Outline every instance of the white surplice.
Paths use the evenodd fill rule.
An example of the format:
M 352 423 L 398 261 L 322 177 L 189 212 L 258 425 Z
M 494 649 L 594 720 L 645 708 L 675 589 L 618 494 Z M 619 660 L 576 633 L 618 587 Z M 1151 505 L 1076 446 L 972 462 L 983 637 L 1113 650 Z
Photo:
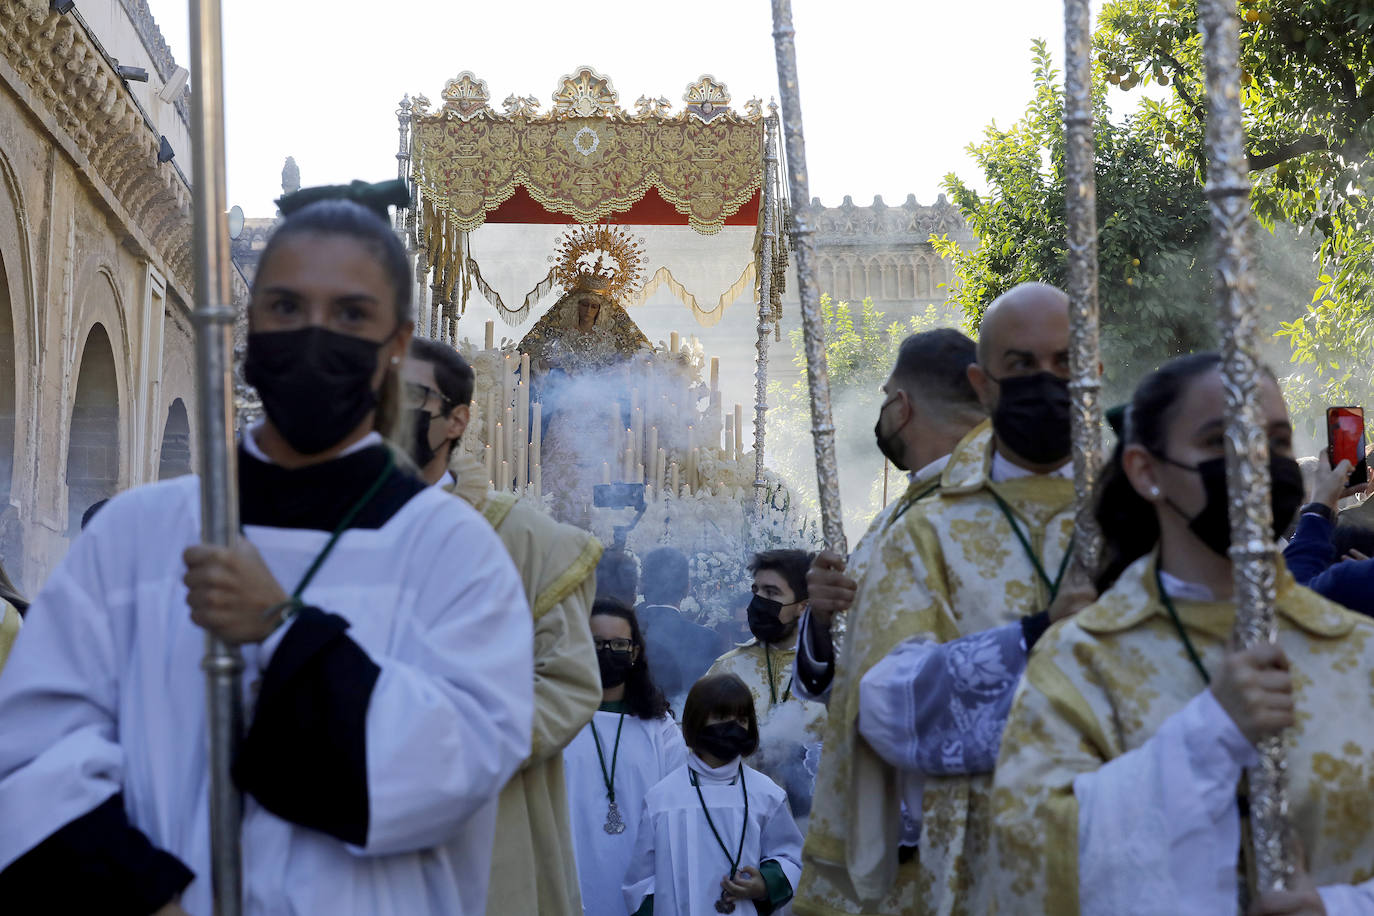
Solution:
M 658 782 L 685 763 L 688 755 L 678 724 L 669 716 L 647 721 L 626 713 L 620 736 L 619 751 L 615 754 L 616 733 L 622 714 L 599 710 L 564 751 L 564 765 L 574 847 L 585 916 L 623 916 L 625 911 L 621 885 L 635 849 L 640 816 L 647 793 Z M 595 724 L 608 770 L 616 756 L 614 782 L 616 801 L 626 830 L 618 834 L 607 833 L 608 807 L 605 784 L 591 725 Z
M 365 716 L 367 841 L 361 848 L 282 820 L 246 796 L 242 833 L 245 913 L 252 914 L 480 916 L 484 913 L 498 793 L 529 752 L 532 709 L 532 625 L 520 581 L 498 537 L 471 507 L 436 489 L 417 493 L 380 528 L 347 530 L 302 596 L 304 603 L 343 617 L 352 625 L 345 633 L 381 668 Z M 129 491 L 114 498 L 76 541 L 37 599 L 0 685 L 0 868 L 122 790 L 129 822 L 196 873 L 180 903 L 191 916 L 211 916 L 203 632 L 189 618 L 182 551 L 201 540 L 199 478 L 187 476 Z M 247 526 L 244 531 L 284 590 L 293 588 L 330 537 L 327 531 Z M 247 698 L 280 642 L 285 626 L 263 646 L 245 646 L 244 690 Z
M 744 793 L 740 786 L 741 762 L 737 759 L 717 768 L 710 767 L 692 753 L 685 764 L 652 788 L 645 799 L 635 852 L 624 882 L 624 902 L 627 912 L 635 913 L 648 895 L 654 895 L 654 916 L 695 916 L 713 913 L 731 864 L 713 834 L 701 801 L 709 808 L 711 822 L 733 858 L 739 848 L 742 829 L 744 834 L 739 866 L 757 869 L 762 861 L 776 860 L 795 894 L 801 871 L 802 836 L 789 810 L 785 791 L 763 774 L 743 765 L 744 790 L 748 792 L 748 823 L 744 817 Z M 758 910 L 752 901 L 736 901 L 736 916 L 756 916 Z M 701 796 L 691 782 L 690 773 L 697 774 Z M 790 913 L 786 904 L 774 914 Z

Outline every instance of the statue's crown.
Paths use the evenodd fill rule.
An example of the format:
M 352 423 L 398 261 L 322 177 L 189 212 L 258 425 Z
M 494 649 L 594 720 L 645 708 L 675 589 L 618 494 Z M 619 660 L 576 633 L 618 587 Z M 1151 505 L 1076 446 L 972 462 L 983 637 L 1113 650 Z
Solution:
M 625 228 L 602 225 L 584 225 L 570 228 L 560 240 L 555 261 L 555 277 L 566 292 L 593 292 L 618 301 L 637 290 L 641 282 L 645 257 L 643 240 L 633 237 Z M 596 255 L 594 263 L 587 264 L 592 255 Z

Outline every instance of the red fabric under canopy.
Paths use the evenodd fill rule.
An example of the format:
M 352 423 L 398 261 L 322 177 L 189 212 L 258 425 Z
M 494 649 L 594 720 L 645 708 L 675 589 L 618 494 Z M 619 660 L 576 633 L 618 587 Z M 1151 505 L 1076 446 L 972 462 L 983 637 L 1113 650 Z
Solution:
M 486 223 L 560 224 L 574 221 L 569 215 L 549 211 L 531 197 L 523 186 L 518 186 L 511 198 L 486 215 Z M 660 195 L 657 189 L 651 187 L 644 196 L 626 211 L 608 216 L 604 222 L 629 225 L 688 225 L 688 218 L 677 210 Z M 757 226 L 761 192 L 756 191 L 737 212 L 725 220 L 725 226 Z

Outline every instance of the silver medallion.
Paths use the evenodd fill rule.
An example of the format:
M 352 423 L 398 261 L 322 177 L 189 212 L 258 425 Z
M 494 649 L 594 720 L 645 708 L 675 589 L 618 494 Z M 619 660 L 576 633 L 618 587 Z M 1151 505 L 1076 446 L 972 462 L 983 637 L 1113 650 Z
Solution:
M 618 835 L 626 831 L 626 826 L 623 820 L 616 801 L 610 801 L 608 807 L 607 819 L 604 828 L 605 832 L 612 835 Z

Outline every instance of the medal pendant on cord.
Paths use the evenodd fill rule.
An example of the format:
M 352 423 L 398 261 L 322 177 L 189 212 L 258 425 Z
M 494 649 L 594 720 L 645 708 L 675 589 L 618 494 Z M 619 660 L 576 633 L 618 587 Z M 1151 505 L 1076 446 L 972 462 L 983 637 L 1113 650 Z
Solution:
M 736 905 L 733 899 L 729 897 L 729 891 L 722 890 L 720 897 L 714 904 L 716 912 L 724 914 L 734 913 Z
M 604 828 L 605 832 L 611 835 L 618 835 L 625 832 L 626 827 L 617 804 L 614 800 L 609 800 L 607 818 Z

